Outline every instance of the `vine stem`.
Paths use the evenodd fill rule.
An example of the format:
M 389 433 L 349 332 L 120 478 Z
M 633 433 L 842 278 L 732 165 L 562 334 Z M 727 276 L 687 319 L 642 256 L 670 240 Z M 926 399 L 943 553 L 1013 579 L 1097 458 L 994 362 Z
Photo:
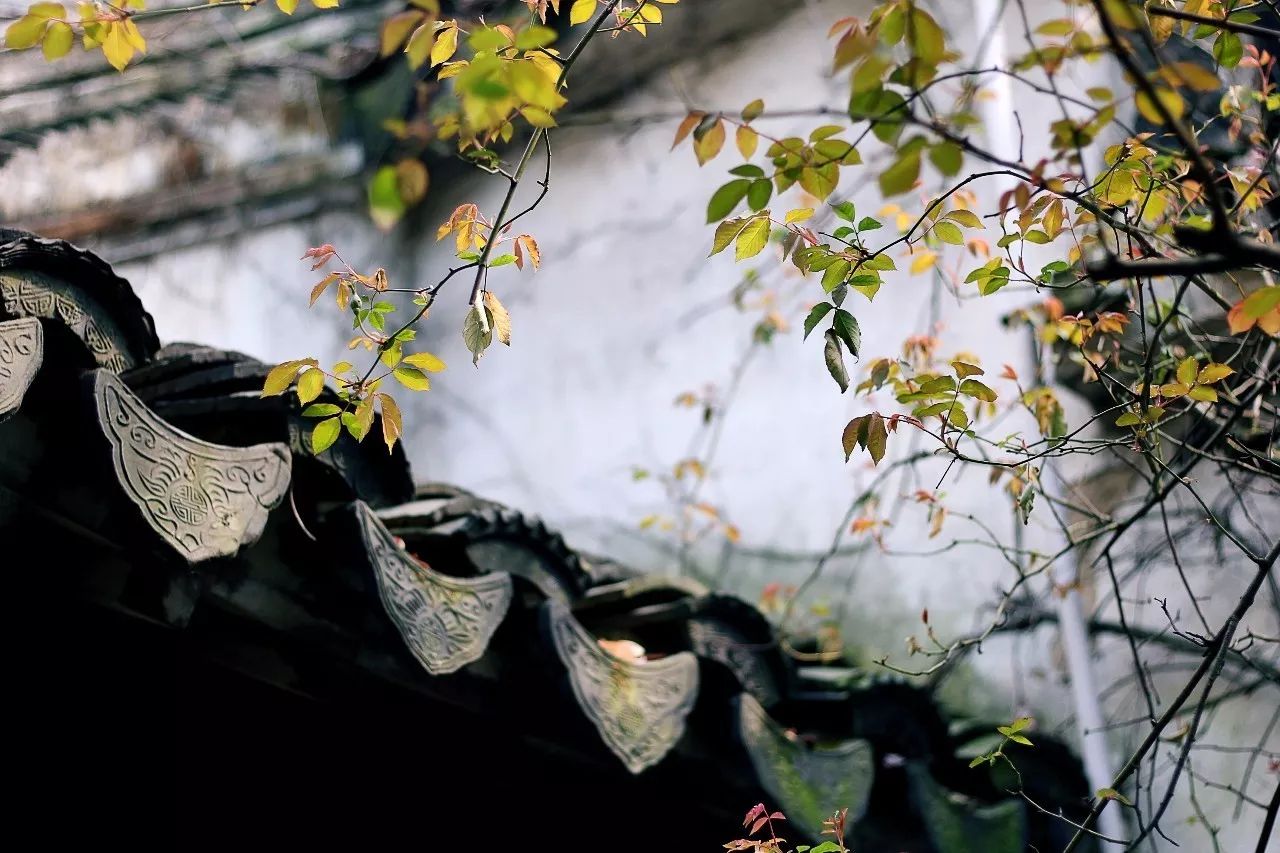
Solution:
M 509 185 L 490 232 L 490 238 L 486 243 L 477 262 L 477 270 L 468 304 L 475 308 L 480 300 L 488 267 L 487 263 L 498 236 L 507 223 L 506 219 L 518 187 L 543 135 L 549 132 L 544 128 L 536 128 L 529 140 L 513 173 L 508 176 Z M 557 91 L 563 84 L 569 71 L 581 55 L 588 42 L 598 33 L 606 18 L 619 4 L 622 0 L 610 0 L 605 7 L 563 61 L 556 85 Z

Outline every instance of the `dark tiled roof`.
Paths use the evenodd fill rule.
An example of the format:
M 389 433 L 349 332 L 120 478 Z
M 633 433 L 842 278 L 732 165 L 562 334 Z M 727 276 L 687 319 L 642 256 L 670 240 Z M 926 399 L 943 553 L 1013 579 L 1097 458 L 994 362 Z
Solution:
M 259 397 L 266 366 L 243 354 L 187 344 L 158 347 L 150 320 L 127 284 L 94 256 L 61 242 L 8 232 L 0 259 L 0 529 L 11 536 L 41 537 L 59 556 L 54 592 L 184 631 L 217 632 L 227 666 L 304 696 L 337 688 L 317 670 L 333 667 L 391 687 L 427 706 L 460 708 L 520 736 L 555 745 L 556 755 L 616 766 L 619 797 L 648 778 L 741 811 L 763 798 L 812 838 L 835 807 L 848 807 L 866 848 L 1013 851 L 1051 842 L 1064 827 L 1001 791 L 985 771 L 968 769 L 962 750 L 987 724 L 958 737 L 926 689 L 837 667 L 803 667 L 782 651 L 769 620 L 751 605 L 685 578 L 638 574 L 610 561 L 581 555 L 538 519 L 445 484 L 413 486 L 405 454 L 344 438 L 318 458 L 306 451 L 299 408 L 291 397 Z M 1078 816 L 1087 791 L 1076 759 L 1049 737 L 1037 737 L 1037 747 L 1019 755 L 1027 791 L 1041 806 Z M 229 654 L 253 639 L 255 652 Z

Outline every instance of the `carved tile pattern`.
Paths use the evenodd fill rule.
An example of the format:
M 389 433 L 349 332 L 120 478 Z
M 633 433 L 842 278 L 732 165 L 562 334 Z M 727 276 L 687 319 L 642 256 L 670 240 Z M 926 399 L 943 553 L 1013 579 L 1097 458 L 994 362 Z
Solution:
M 550 626 L 557 654 L 567 670 L 575 697 L 606 743 L 632 773 L 638 773 L 660 761 L 683 735 L 687 716 L 696 701 L 698 689 L 698 670 L 696 658 L 688 652 L 680 652 L 661 659 L 635 664 L 618 659 L 601 648 L 596 639 L 579 624 L 564 605 L 549 600 Z
M 833 746 L 821 746 L 811 749 L 787 736 L 786 732 L 748 693 L 739 696 L 739 722 L 741 734 L 761 785 L 775 800 L 789 820 L 815 838 L 820 837 L 823 821 L 839 808 L 848 807 L 852 820 L 862 817 L 872 787 L 874 772 L 874 752 L 870 742 L 853 738 Z
M 79 304 L 68 285 L 56 279 L 31 271 L 24 271 L 20 276 L 12 273 L 0 274 L 0 299 L 6 312 L 19 317 L 37 317 L 61 322 L 73 331 L 85 344 L 99 366 L 118 373 L 132 365 L 118 344 L 114 331 Z
M 242 448 L 211 444 L 180 431 L 148 410 L 117 377 L 103 369 L 95 372 L 95 396 L 100 425 L 113 449 L 113 462 L 118 479 L 149 525 L 182 556 L 192 563 L 216 557 L 231 556 L 260 537 L 270 510 L 282 500 L 290 480 L 291 458 L 285 445 L 274 443 Z
M 688 622 L 689 635 L 694 651 L 698 656 L 719 662 L 728 668 L 737 678 L 743 689 L 764 705 L 772 705 L 780 698 L 775 676 L 770 670 L 761 654 L 751 644 L 733 631 L 706 619 L 693 619 Z
M 361 534 L 373 564 L 380 597 L 387 614 L 418 661 L 432 676 L 451 673 L 482 657 L 492 636 L 507 612 L 513 596 L 512 578 L 504 573 L 494 573 L 475 578 L 457 578 L 444 575 L 421 564 L 399 547 L 393 536 L 368 507 L 362 503 L 357 505 Z
M 0 420 L 20 406 L 26 391 L 42 363 L 43 352 L 42 328 L 36 318 L 23 318 L 15 320 L 0 322 Z

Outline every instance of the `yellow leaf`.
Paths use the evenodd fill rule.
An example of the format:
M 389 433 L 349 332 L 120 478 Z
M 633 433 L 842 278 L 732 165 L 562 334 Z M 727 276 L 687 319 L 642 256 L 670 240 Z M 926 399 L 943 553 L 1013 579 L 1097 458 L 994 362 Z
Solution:
M 517 238 L 517 246 L 528 258 L 530 263 L 536 272 L 540 267 L 541 259 L 539 247 L 533 237 L 529 235 L 522 235 Z
M 431 66 L 439 65 L 451 59 L 456 52 L 457 48 L 459 31 L 456 23 L 451 22 L 441 29 L 431 49 Z
M 426 61 L 430 54 L 434 38 L 434 30 L 432 24 L 428 22 L 418 27 L 412 34 L 405 48 L 411 68 L 416 69 L 422 66 Z
M 485 291 L 483 298 L 485 307 L 490 312 L 493 331 L 497 339 L 505 345 L 510 346 L 511 334 L 511 321 L 509 313 L 495 295 L 489 291 Z
M 1189 386 L 1195 383 L 1199 368 L 1198 360 L 1193 357 L 1188 357 L 1179 364 L 1176 374 L 1179 382 Z
M 756 131 L 746 126 L 738 126 L 736 133 L 736 142 L 738 149 L 745 159 L 750 159 L 754 154 L 758 145 L 758 135 Z
M 401 365 L 393 370 L 392 374 L 401 384 L 412 390 L 427 391 L 431 388 L 429 378 L 421 371 L 415 368 Z
M 681 122 L 677 129 L 672 145 L 672 150 L 680 144 L 688 135 L 692 131 L 697 127 L 704 117 L 704 113 L 697 111 L 689 113 Z
M 1219 363 L 1210 363 L 1200 370 L 1196 378 L 1197 382 L 1203 384 L 1214 384 L 1231 375 L 1235 372 L 1234 369 L 1227 365 Z
M 324 9 L 335 8 L 339 6 L 339 0 L 312 0 L 314 6 L 319 9 Z
M 299 370 L 305 366 L 315 367 L 319 364 L 314 358 L 294 360 L 284 362 L 272 368 L 265 379 L 261 396 L 274 396 L 282 394 L 288 390 Z
M 119 71 L 123 71 L 128 64 L 134 53 L 134 48 L 125 33 L 124 27 L 118 21 L 106 25 L 107 31 L 102 47 L 105 56 L 110 64 Z
M 139 52 L 146 52 L 146 43 L 135 23 L 131 20 L 125 20 L 123 23 L 123 31 L 126 41 Z
M 1159 73 L 1172 87 L 1186 86 L 1196 91 L 1207 92 L 1217 91 L 1222 86 L 1222 82 L 1212 70 L 1193 62 L 1187 61 L 1171 63 L 1162 67 Z
M 300 403 L 305 405 L 319 396 L 324 387 L 324 374 L 320 369 L 312 368 L 302 373 L 297 382 L 296 392 Z
M 917 274 L 931 268 L 935 265 L 937 258 L 936 252 L 927 251 L 918 255 L 912 262 L 910 266 L 910 274 Z
M 699 165 L 703 165 L 716 156 L 722 150 L 726 135 L 723 121 L 719 119 L 699 137 L 695 135 L 694 148 Z
M 1139 91 L 1136 96 L 1135 102 L 1139 111 L 1143 117 L 1155 124 L 1163 124 L 1164 120 L 1160 108 L 1161 104 L 1174 120 L 1180 119 L 1185 111 L 1185 103 L 1179 94 L 1169 89 L 1157 88 L 1155 92 L 1159 105 L 1149 95 L 1145 92 Z
M 418 23 L 424 19 L 421 12 L 411 10 L 394 15 L 383 22 L 380 33 L 380 54 L 384 57 L 389 56 L 399 50 L 405 43 Z
M 42 47 L 46 60 L 52 61 L 66 55 L 70 50 L 74 41 L 74 34 L 70 25 L 62 21 L 56 21 L 51 23 L 44 36 Z
M 802 208 L 789 211 L 784 220 L 788 224 L 809 219 L 814 213 L 813 208 Z
M 735 247 L 735 258 L 739 261 L 752 257 L 760 253 L 767 244 L 770 231 L 770 222 L 769 213 L 767 210 L 749 220 L 737 236 L 737 241 Z
M 588 21 L 594 16 L 598 4 L 598 0 L 576 0 L 570 12 L 570 25 L 577 25 Z
M 393 450 L 396 441 L 402 434 L 403 429 L 401 412 L 394 400 L 390 395 L 380 392 L 377 396 L 381 403 L 381 407 L 383 436 L 389 452 Z
M 18 50 L 29 48 L 40 42 L 48 25 L 48 19 L 27 15 L 10 24 L 5 33 L 5 46 L 10 49 Z
M 300 0 L 276 0 L 276 4 L 280 11 L 287 15 L 291 15 L 296 11 L 299 1 Z
M 429 372 L 440 372 L 446 369 L 445 363 L 435 355 L 428 352 L 418 352 L 405 357 L 404 362 L 421 370 Z
M 419 160 L 412 158 L 406 158 L 398 163 L 396 167 L 397 184 L 399 195 L 406 205 L 412 206 L 421 201 L 427 193 L 429 182 L 429 174 L 424 164 Z
M 32 5 L 27 11 L 28 16 L 46 19 L 65 19 L 66 15 L 66 11 L 61 3 L 51 2 L 41 2 Z
M 323 279 L 315 285 L 310 295 L 309 305 L 313 305 L 333 282 L 338 280 L 341 276 L 336 272 L 331 272 Z
M 526 106 L 519 109 L 520 114 L 533 126 L 539 128 L 549 128 L 558 126 L 555 120 L 544 108 L 533 106 Z

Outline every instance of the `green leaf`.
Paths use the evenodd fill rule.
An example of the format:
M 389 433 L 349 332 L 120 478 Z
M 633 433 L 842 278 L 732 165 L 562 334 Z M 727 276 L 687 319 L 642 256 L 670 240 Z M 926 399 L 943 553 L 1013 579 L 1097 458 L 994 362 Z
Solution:
M 329 403 L 320 403 L 307 406 L 302 412 L 303 417 L 324 417 L 338 415 L 343 410 L 338 405 Z
M 1241 39 L 1235 33 L 1227 31 L 1221 31 L 1215 41 L 1213 47 L 1213 54 L 1218 63 L 1227 68 L 1235 68 L 1243 57 L 1244 49 Z
M 400 195 L 397 171 L 394 166 L 382 166 L 375 174 L 368 187 L 368 199 L 370 215 L 377 227 L 387 231 L 400 220 L 406 211 L 406 206 Z
M 827 267 L 822 278 L 822 287 L 825 292 L 830 293 L 841 284 L 850 270 L 851 266 L 849 261 L 842 258 L 836 260 Z
M 920 168 L 920 158 L 918 151 L 903 156 L 879 175 L 879 184 L 882 194 L 889 197 L 907 192 L 913 187 L 919 176 Z
M 843 342 L 855 359 L 859 357 L 861 344 L 861 334 L 859 325 L 855 317 L 849 312 L 839 308 L 835 314 L 832 327 L 833 331 Z
M 467 312 L 464 322 L 463 334 L 464 342 L 473 356 L 473 364 L 478 364 L 479 359 L 493 340 L 493 333 L 492 324 L 487 316 L 482 316 L 480 312 L 484 310 L 480 305 L 475 305 Z
M 849 386 L 849 379 L 844 363 L 838 337 L 833 330 L 828 329 L 825 334 L 824 358 L 829 373 L 839 386 L 843 394 Z
M 763 112 L 765 108 L 764 102 L 760 99 L 756 99 L 751 102 L 742 110 L 741 117 L 744 122 L 749 122 L 760 116 Z
M 913 6 L 911 10 L 911 20 L 906 32 L 907 41 L 912 50 L 913 55 L 926 65 L 935 66 L 943 59 L 946 53 L 945 36 L 942 30 L 933 17 L 921 9 Z
M 1133 426 L 1141 424 L 1142 420 L 1138 413 L 1134 412 L 1126 412 L 1118 417 L 1114 424 L 1119 427 Z
M 996 392 L 976 379 L 966 379 L 961 384 L 959 388 L 960 393 L 967 395 L 986 402 L 995 402 L 997 398 Z
M 751 218 L 738 236 L 735 249 L 735 258 L 739 261 L 758 255 L 767 244 L 770 231 L 770 220 L 768 214 L 765 212 L 758 216 Z
M 341 424 L 339 418 L 332 417 L 319 422 L 313 430 L 311 436 L 312 452 L 317 455 L 327 449 L 335 443 L 341 431 Z
M 1104 788 L 1097 791 L 1096 795 L 1099 799 L 1106 800 L 1114 800 L 1132 808 L 1133 804 L 1130 800 L 1113 788 Z
M 954 245 L 963 245 L 964 241 L 964 237 L 959 227 L 950 222 L 944 221 L 939 221 L 934 224 L 932 230 L 933 234 L 946 243 Z
M 515 41 L 516 48 L 523 50 L 530 50 L 549 46 L 556 40 L 557 34 L 555 30 L 549 27 L 540 25 L 533 25 L 517 34 Z
M 956 144 L 949 142 L 942 142 L 931 147 L 929 153 L 930 162 L 944 175 L 949 177 L 958 174 L 963 164 L 963 150 Z
M 803 339 L 806 339 L 821 320 L 835 308 L 830 302 L 823 302 L 814 306 L 804 321 L 804 334 Z
M 883 227 L 881 222 L 871 217 L 863 217 L 857 224 L 856 228 L 859 233 L 875 230 Z
M 720 221 L 730 214 L 743 199 L 752 185 L 751 181 L 744 179 L 739 179 L 728 182 L 715 191 L 709 201 L 707 209 L 707 223 Z
M 767 206 L 771 198 L 773 190 L 773 183 L 765 177 L 751 182 L 747 195 L 748 206 L 753 211 L 760 211 Z

